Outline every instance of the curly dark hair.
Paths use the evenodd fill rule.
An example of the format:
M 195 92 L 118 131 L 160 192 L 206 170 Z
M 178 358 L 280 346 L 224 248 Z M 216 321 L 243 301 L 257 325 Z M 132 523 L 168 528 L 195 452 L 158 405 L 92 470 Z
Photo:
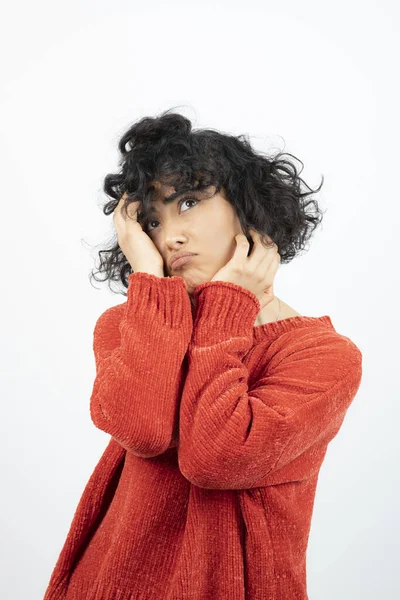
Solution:
M 243 231 L 250 243 L 250 253 L 253 243 L 248 229 L 254 229 L 260 234 L 263 244 L 265 234 L 277 244 L 282 264 L 289 262 L 302 251 L 324 214 L 315 200 L 306 198 L 319 191 L 325 178 L 316 190 L 312 190 L 300 177 L 295 165 L 282 157 L 294 155 L 279 152 L 274 156 L 268 156 L 253 149 L 246 134 L 235 136 L 210 129 L 192 129 L 192 123 L 188 118 L 170 109 L 155 117 L 145 117 L 132 125 L 122 136 L 118 144 L 118 149 L 122 156 L 119 163 L 121 169 L 119 173 L 105 175 L 103 187 L 104 191 L 112 200 L 107 201 L 102 208 L 104 214 L 108 216 L 113 212 L 125 191 L 127 195 L 123 209 L 126 215 L 126 208 L 133 201 L 141 200 L 136 217 L 145 231 L 146 219 L 155 196 L 153 180 L 175 188 L 178 195 L 191 190 L 198 195 L 207 195 L 210 186 L 216 194 L 223 188 L 224 194 L 236 211 Z M 128 288 L 128 277 L 134 271 L 120 249 L 116 234 L 109 247 L 98 252 L 100 263 L 97 273 L 104 273 L 104 279 L 97 279 L 92 269 L 90 277 L 98 281 L 111 281 L 121 282 L 124 288 Z M 311 191 L 302 191 L 301 183 Z M 119 290 L 123 295 L 127 296 L 127 292 Z

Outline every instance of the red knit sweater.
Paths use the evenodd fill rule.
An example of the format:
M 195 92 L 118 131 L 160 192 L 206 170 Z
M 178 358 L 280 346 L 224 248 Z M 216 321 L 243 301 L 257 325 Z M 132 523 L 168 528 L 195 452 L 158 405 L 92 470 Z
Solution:
M 43 600 L 307 600 L 306 553 L 318 475 L 330 441 L 336 436 L 362 379 L 362 352 L 349 338 L 335 331 L 329 316 L 314 317 L 298 316 L 254 327 L 260 305 L 256 295 L 236 284 L 216 281 L 199 285 L 193 294 L 197 304 L 193 309 L 182 277 L 159 278 L 143 272 L 130 274 L 127 301 L 103 312 L 95 324 L 93 343 L 96 365 L 96 376 L 90 401 L 90 412 L 94 425 L 112 436 L 83 492 Z

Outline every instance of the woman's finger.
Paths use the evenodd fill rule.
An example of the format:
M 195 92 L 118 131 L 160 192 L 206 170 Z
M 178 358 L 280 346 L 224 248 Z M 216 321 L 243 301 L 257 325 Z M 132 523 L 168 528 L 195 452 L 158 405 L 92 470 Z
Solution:
M 251 229 L 250 231 L 254 244 L 253 248 L 248 260 L 252 260 L 257 266 L 271 261 L 276 253 L 278 248 L 277 246 L 269 236 L 266 236 L 269 245 L 267 248 L 261 240 L 261 235 L 255 230 Z

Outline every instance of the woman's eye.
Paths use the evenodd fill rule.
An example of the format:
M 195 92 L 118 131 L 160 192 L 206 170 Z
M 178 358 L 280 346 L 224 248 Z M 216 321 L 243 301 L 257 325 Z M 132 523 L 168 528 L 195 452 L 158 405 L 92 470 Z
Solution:
M 193 202 L 197 203 L 200 202 L 196 199 L 192 198 L 185 198 L 181 200 L 180 200 L 178 204 L 178 205 L 180 208 L 182 204 L 186 202 Z M 150 231 L 155 228 L 153 227 L 154 228 L 148 227 L 153 223 L 158 223 L 158 221 L 154 220 L 149 220 L 146 228 L 149 232 Z M 188 212 L 186 211 L 185 211 L 183 212 Z
M 180 206 L 185 202 L 193 202 L 197 203 L 198 201 L 198 200 L 191 198 L 186 198 L 184 199 L 179 202 L 179 206 Z

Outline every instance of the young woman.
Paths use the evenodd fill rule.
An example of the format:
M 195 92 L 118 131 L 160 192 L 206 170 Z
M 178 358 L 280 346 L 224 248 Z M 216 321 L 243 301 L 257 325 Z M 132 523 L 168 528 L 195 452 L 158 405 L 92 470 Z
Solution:
M 329 316 L 304 316 L 273 294 L 273 283 L 280 263 L 289 263 L 303 248 L 323 216 L 315 200 L 310 200 L 294 165 L 280 156 L 268 157 L 254 151 L 244 135 L 236 137 L 211 130 L 192 130 L 190 120 L 168 110 L 156 118 L 144 118 L 130 128 L 120 141 L 122 172 L 106 176 L 104 190 L 112 199 L 103 208 L 105 215 L 112 213 L 117 239 L 110 249 L 100 251 L 100 269 L 109 281 L 119 281 L 126 290 L 126 301 L 106 310 L 95 323 L 93 345 L 97 371 L 89 406 L 94 425 L 112 436 L 84 490 L 43 600 L 265 600 L 307 600 L 306 553 L 318 476 L 329 442 L 336 436 L 362 379 L 362 353 L 352 340 L 336 331 Z

